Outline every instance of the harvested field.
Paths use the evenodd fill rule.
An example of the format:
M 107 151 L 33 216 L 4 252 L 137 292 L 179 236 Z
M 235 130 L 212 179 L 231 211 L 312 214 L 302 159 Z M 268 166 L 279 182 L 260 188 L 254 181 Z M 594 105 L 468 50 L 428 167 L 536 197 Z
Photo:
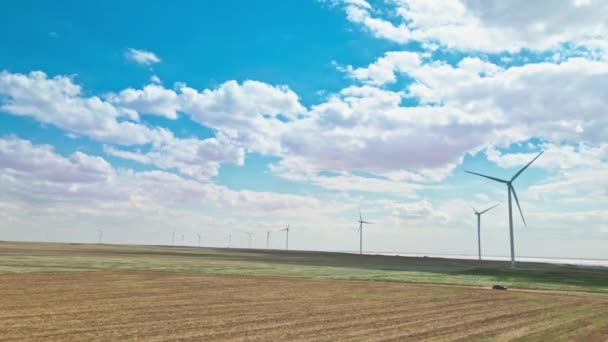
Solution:
M 608 297 L 597 294 L 573 294 L 515 291 L 500 291 L 463 287 L 370 282 L 176 273 L 172 272 L 101 272 L 20 273 L 0 274 L 0 340 L 70 340 L 99 341 L 144 339 L 152 341 L 172 339 L 195 340 L 273 340 L 277 341 L 348 340 L 479 340 L 486 338 L 497 341 L 516 339 L 554 341 L 564 340 L 605 341 L 608 335 Z

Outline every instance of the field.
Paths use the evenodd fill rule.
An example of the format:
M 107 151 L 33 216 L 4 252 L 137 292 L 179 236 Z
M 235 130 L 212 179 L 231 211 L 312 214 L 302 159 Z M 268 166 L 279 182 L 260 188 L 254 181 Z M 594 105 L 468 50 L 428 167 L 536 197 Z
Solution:
M 608 272 L 601 268 L 532 264 L 520 265 L 513 271 L 504 263 L 421 258 L 363 256 L 327 253 L 127 246 L 9 243 L 3 242 L 0 246 L 0 340 L 165 340 L 169 339 L 202 340 L 396 340 L 478 340 L 482 341 L 527 340 L 557 341 L 561 340 L 604 341 L 608 340 Z M 487 289 L 495 281 L 508 285 L 512 290 L 498 291 Z

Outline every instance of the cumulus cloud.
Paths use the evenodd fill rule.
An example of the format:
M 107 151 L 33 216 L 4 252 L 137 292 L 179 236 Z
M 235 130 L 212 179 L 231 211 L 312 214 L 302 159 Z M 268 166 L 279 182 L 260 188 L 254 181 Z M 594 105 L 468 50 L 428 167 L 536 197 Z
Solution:
M 313 209 L 319 206 L 317 198 L 297 195 L 242 190 L 236 191 L 210 183 L 203 183 L 174 174 L 161 171 L 144 171 L 138 172 L 126 169 L 116 170 L 103 158 L 76 152 L 68 157 L 60 156 L 50 145 L 34 145 L 30 141 L 14 137 L 0 138 L 0 181 L 5 195 L 12 194 L 18 198 L 29 198 L 31 202 L 69 202 L 75 205 L 82 202 L 97 205 L 100 209 L 115 206 L 130 206 L 137 208 L 163 206 L 170 206 L 177 203 L 208 203 L 237 210 L 254 210 L 269 211 L 303 209 Z
M 214 128 L 221 131 L 236 142 L 249 149 L 263 153 L 277 153 L 281 150 L 276 138 L 284 129 L 286 120 L 294 120 L 298 114 L 302 114 L 307 111 L 300 103 L 297 95 L 285 86 L 273 86 L 259 81 L 246 81 L 240 84 L 234 81 L 227 81 L 215 89 L 207 89 L 200 92 L 187 86 L 180 87 L 180 108 L 195 121 L 206 126 Z
M 382 85 L 395 82 L 396 80 L 395 72 L 405 72 L 410 71 L 417 67 L 421 64 L 420 55 L 417 53 L 405 51 L 396 51 L 394 52 L 387 52 L 384 57 L 378 59 L 367 67 L 353 69 L 350 65 L 345 68 L 341 68 L 341 70 L 349 74 L 349 76 L 355 79 L 363 81 L 366 83 L 374 85 Z
M 83 134 L 100 141 L 130 145 L 135 144 L 142 144 L 161 139 L 169 133 L 166 129 L 151 128 L 128 119 L 138 119 L 131 113 L 122 112 L 110 103 L 96 96 L 83 96 L 81 87 L 73 82 L 72 78 L 65 76 L 56 76 L 49 78 L 44 72 L 36 71 L 27 74 L 11 73 L 3 70 L 0 74 L 0 94 L 3 100 L 0 109 L 13 115 L 30 116 L 43 123 L 54 125 L 69 132 Z
M 146 65 L 150 65 L 155 64 L 161 62 L 161 59 L 157 55 L 152 52 L 144 50 L 140 50 L 132 48 L 129 48 L 125 54 L 126 58 L 140 64 Z
M 210 138 L 202 140 L 192 138 L 188 139 L 172 139 L 153 147 L 148 152 L 122 150 L 109 146 L 105 146 L 104 150 L 107 154 L 122 158 L 136 161 L 143 164 L 150 164 L 163 169 L 177 169 L 181 174 L 198 179 L 207 179 L 217 175 L 221 164 L 226 163 L 230 163 L 238 165 L 243 165 L 245 157 L 244 149 L 236 146 L 229 140 L 221 135 L 217 138 Z
M 292 123 L 289 128 L 289 134 L 285 134 L 282 139 L 285 159 L 296 158 L 302 163 L 310 164 L 314 169 L 340 171 L 356 170 L 379 174 L 383 174 L 402 170 L 420 174 L 419 169 L 441 169 L 460 161 L 464 151 L 473 148 L 481 143 L 485 134 L 483 125 L 475 125 L 473 119 L 461 111 L 429 107 L 401 107 L 402 94 L 369 86 L 346 88 L 326 102 L 312 108 L 308 117 Z M 461 134 L 465 131 L 469 132 L 466 137 Z
M 601 1 L 582 2 L 567 0 L 554 1 L 550 7 L 543 3 L 533 3 L 526 1 L 514 1 L 497 3 L 480 0 L 471 0 L 435 2 L 420 0 L 401 0 L 392 2 L 388 9 L 373 9 L 369 6 L 350 1 L 344 1 L 344 9 L 348 20 L 361 25 L 376 37 L 402 43 L 417 41 L 428 44 L 437 43 L 448 48 L 494 52 L 507 51 L 515 52 L 522 49 L 539 50 L 557 49 L 565 43 L 569 43 L 594 49 L 606 50 L 607 44 L 604 38 L 608 32 L 608 27 L 603 14 L 608 11 L 608 5 Z M 388 18 L 396 16 L 402 20 L 396 23 Z
M 592 169 L 600 168 L 604 163 L 608 162 L 608 144 L 601 144 L 596 146 L 592 146 L 582 142 L 577 145 L 558 145 L 551 143 L 542 143 L 536 148 L 544 150 L 542 157 L 534 163 L 535 167 L 543 168 L 550 171 L 561 171 L 579 168 Z M 511 153 L 505 154 L 498 150 L 494 146 L 490 146 L 486 151 L 487 159 L 495 163 L 502 168 L 508 168 L 520 166 L 526 164 L 536 156 L 539 152 L 519 153 Z
M 139 90 L 131 88 L 124 89 L 117 94 L 111 94 L 107 96 L 107 101 L 124 110 L 131 110 L 134 116 L 138 113 L 158 115 L 171 119 L 176 119 L 178 116 L 179 105 L 177 100 L 178 96 L 174 91 L 155 84 L 150 84 Z
M 275 86 L 256 81 L 226 82 L 215 88 L 199 91 L 181 84 L 174 90 L 153 83 L 141 89 L 128 89 L 99 98 L 82 96 L 80 87 L 66 76 L 48 77 L 39 71 L 26 75 L 3 72 L 0 78 L 0 93 L 6 95 L 1 107 L 11 114 L 32 116 L 41 121 L 107 143 L 106 153 L 199 179 L 216 176 L 222 162 L 243 165 L 246 152 L 274 155 L 282 158 L 273 168 L 274 172 L 286 178 L 312 182 L 327 189 L 345 189 L 345 177 L 319 176 L 322 171 L 336 172 L 342 175 L 363 172 L 377 176 L 365 182 L 349 182 L 352 190 L 367 188 L 388 189 L 393 182 L 438 182 L 448 176 L 467 152 L 478 152 L 491 145 L 503 146 L 537 137 L 556 144 L 566 141 L 585 141 L 597 145 L 608 128 L 605 116 L 608 63 L 575 57 L 555 63 L 545 62 L 505 68 L 476 57 L 468 57 L 453 65 L 440 61 L 429 61 L 423 55 L 409 52 L 387 53 L 366 67 L 348 67 L 344 69 L 352 78 L 362 81 L 365 85 L 347 87 L 308 109 L 300 103 L 297 94 L 285 86 Z M 141 115 L 160 115 L 174 119 L 180 112 L 216 132 L 216 137 L 204 140 L 175 138 L 170 130 L 148 126 L 137 121 Z M 391 91 L 380 86 L 394 81 L 401 73 L 412 80 L 402 91 Z M 402 106 L 403 99 L 417 98 L 418 106 Z M 143 145 L 136 148 L 121 148 L 116 145 Z
M 12 136 L 5 138 L 0 138 L 0 166 L 8 173 L 15 176 L 25 175 L 32 176 L 39 180 L 60 183 L 90 183 L 103 182 L 114 176 L 114 171 L 111 165 L 100 157 L 90 156 L 80 152 L 75 152 L 67 158 L 58 156 L 50 145 L 34 145 L 29 141 L 21 139 L 17 137 Z
M 52 124 L 71 133 L 81 134 L 101 142 L 107 143 L 106 152 L 115 156 L 157 166 L 162 169 L 175 169 L 187 176 L 203 179 L 215 176 L 222 163 L 232 163 L 242 165 L 244 161 L 244 148 L 236 146 L 234 142 L 220 133 L 217 137 L 201 140 L 194 138 L 184 139 L 176 138 L 171 130 L 159 127 L 151 127 L 138 121 L 140 116 L 145 114 L 160 115 L 175 119 L 180 108 L 180 102 L 175 92 L 157 85 L 149 85 L 140 90 L 128 88 L 116 94 L 108 94 L 104 100 L 96 96 L 87 97 L 83 96 L 81 87 L 65 76 L 57 76 L 50 78 L 42 72 L 32 72 L 28 74 L 14 74 L 4 71 L 0 75 L 0 94 L 4 97 L 0 109 L 13 115 L 30 116 L 43 123 Z M 120 149 L 114 145 L 133 146 L 144 146 L 145 152 Z

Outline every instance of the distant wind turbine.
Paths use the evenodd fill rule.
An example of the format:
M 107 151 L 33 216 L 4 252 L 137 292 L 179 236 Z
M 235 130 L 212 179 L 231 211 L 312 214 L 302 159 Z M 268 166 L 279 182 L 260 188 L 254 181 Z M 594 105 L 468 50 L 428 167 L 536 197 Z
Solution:
M 100 244 L 102 243 L 103 231 L 102 229 L 99 229 L 97 230 L 99 234 L 98 237 L 98 243 Z
M 289 223 L 288 226 L 284 229 L 280 231 L 286 231 L 286 245 L 285 249 L 288 250 L 289 242 L 289 232 L 290 228 Z
M 231 248 L 231 235 L 229 232 L 228 237 L 228 248 Z
M 248 232 L 245 233 L 248 234 L 248 248 L 251 248 L 251 242 L 252 234 L 254 233 Z
M 477 216 L 477 222 L 478 242 L 478 259 L 481 260 L 481 249 L 480 230 L 480 219 L 481 215 L 490 210 L 498 206 L 500 204 L 497 204 L 487 209 L 480 212 L 478 212 L 470 203 L 469 205 L 473 210 L 474 211 L 476 216 Z
M 359 221 L 358 221 L 360 224 L 359 228 L 360 236 L 360 254 L 362 254 L 363 237 L 362 232 L 363 228 L 363 224 L 371 224 L 373 223 L 369 222 L 363 220 L 360 208 L 359 209 L 359 215 L 360 213 Z
M 181 237 L 181 246 L 184 246 L 184 234 L 182 234 Z
M 201 233 L 199 233 L 197 234 L 198 238 L 198 247 L 201 247 Z
M 511 267 L 515 267 L 514 235 L 513 228 L 512 208 L 511 193 L 515 199 L 517 205 L 524 225 L 527 225 L 525 220 L 514 188 L 512 182 L 541 155 L 545 151 L 541 151 L 539 154 L 520 170 L 509 180 L 505 180 L 465 170 L 465 172 L 476 175 L 496 181 L 507 185 L 508 193 L 508 210 L 509 218 L 510 240 Z
M 175 240 L 174 242 L 175 238 L 175 235 L 176 231 L 175 228 L 172 232 L 172 240 L 171 245 L 174 246 L 175 246 Z
M 271 231 L 267 231 L 267 244 L 266 248 L 269 249 L 269 244 Z

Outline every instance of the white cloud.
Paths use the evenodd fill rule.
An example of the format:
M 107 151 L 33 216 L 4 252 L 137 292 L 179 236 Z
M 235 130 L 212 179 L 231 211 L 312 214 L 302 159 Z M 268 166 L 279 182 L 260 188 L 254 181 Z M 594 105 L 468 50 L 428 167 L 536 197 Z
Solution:
M 557 145 L 550 143 L 543 143 L 538 147 L 546 151 L 532 166 L 544 169 L 552 175 L 536 184 L 531 185 L 527 191 L 527 195 L 538 201 L 569 203 L 579 202 L 590 207 L 596 207 L 608 204 L 608 144 L 603 144 L 592 146 L 582 143 L 576 146 L 570 145 Z M 503 153 L 491 147 L 486 152 L 488 159 L 503 168 L 514 167 L 520 167 L 528 163 L 538 153 Z
M 132 48 L 129 48 L 125 54 L 128 59 L 140 64 L 149 65 L 155 64 L 160 62 L 161 60 L 157 55 L 152 52 L 144 50 L 140 50 Z
M 537 63 L 507 68 L 502 68 L 477 58 L 463 58 L 456 67 L 439 61 L 416 64 L 404 64 L 399 68 L 385 62 L 386 56 L 366 67 L 355 69 L 351 67 L 351 76 L 367 82 L 384 83 L 383 78 L 369 79 L 370 70 L 380 65 L 388 65 L 387 69 L 389 76 L 398 71 L 405 74 L 414 81 L 407 86 L 407 96 L 418 99 L 421 103 L 434 105 L 434 112 L 451 112 L 455 120 L 488 125 L 487 130 L 495 129 L 493 142 L 503 144 L 526 139 L 535 136 L 554 141 L 577 141 L 581 139 L 593 142 L 601 141 L 601 136 L 608 134 L 608 121 L 604 114 L 608 105 L 603 89 L 607 88 L 608 63 L 580 58 L 572 58 L 556 63 Z
M 363 87 L 350 87 L 329 98 L 327 102 L 313 107 L 307 118 L 295 121 L 289 125 L 289 131 L 284 134 L 281 141 L 284 149 L 282 156 L 286 159 L 295 158 L 299 160 L 298 164 L 309 164 L 313 169 L 339 171 L 361 171 L 378 174 L 386 174 L 398 171 L 408 171 L 410 176 L 415 174 L 422 175 L 421 170 L 442 169 L 459 162 L 464 152 L 483 142 L 484 126 L 473 125 L 474 120 L 468 118 L 466 114 L 456 110 L 450 111 L 441 108 L 425 107 L 401 107 L 402 94 L 367 86 Z M 460 134 L 465 131 L 469 133 L 464 137 Z
M 230 163 L 238 165 L 243 165 L 245 156 L 244 149 L 236 146 L 229 140 L 220 135 L 218 138 L 210 138 L 202 140 L 192 138 L 188 139 L 174 139 L 168 140 L 163 143 L 152 147 L 150 151 L 144 152 L 135 152 L 117 149 L 110 146 L 105 146 L 104 150 L 107 154 L 122 158 L 136 161 L 143 164 L 151 164 L 162 169 L 176 169 L 183 175 L 203 180 L 217 175 L 221 164 L 226 163 Z
M 104 182 L 113 176 L 113 170 L 110 164 L 100 157 L 93 157 L 80 152 L 75 152 L 68 158 L 59 157 L 50 145 L 32 145 L 31 142 L 15 137 L 9 137 L 5 138 L 0 138 L 0 166 L 8 173 L 17 177 L 21 175 L 28 175 L 44 181 L 59 183 L 87 183 Z
M 184 203 L 207 203 L 237 210 L 254 210 L 269 211 L 303 209 L 315 209 L 319 204 L 316 198 L 296 195 L 242 190 L 236 191 L 210 183 L 203 183 L 170 173 L 159 171 L 136 172 L 131 170 L 116 170 L 102 158 L 77 152 L 67 158 L 57 154 L 50 145 L 35 145 L 28 141 L 14 137 L 0 138 L 0 181 L 4 197 L 11 196 L 6 203 L 19 203 L 18 198 L 28 198 L 31 205 L 38 202 L 65 203 L 64 209 L 69 209 L 68 205 L 85 205 L 101 209 L 114 207 L 151 208 L 158 206 L 170 207 L 175 204 Z
M 185 86 L 180 88 L 180 105 L 182 110 L 198 123 L 218 130 L 242 146 L 261 153 L 279 153 L 280 147 L 276 139 L 284 129 L 285 123 L 278 118 L 279 115 L 291 120 L 295 119 L 297 115 L 305 113 L 306 109 L 299 103 L 298 96 L 285 86 L 272 86 L 258 81 L 246 81 L 240 84 L 234 81 L 227 81 L 215 89 L 207 89 L 201 92 Z
M 547 50 L 559 48 L 563 43 L 570 43 L 576 46 L 588 46 L 594 49 L 604 49 L 608 46 L 604 38 L 608 32 L 608 26 L 604 15 L 608 10 L 606 2 L 596 1 L 585 3 L 569 0 L 556 0 L 549 6 L 543 3 L 534 3 L 522 0 L 498 3 L 479 0 L 448 1 L 436 2 L 421 0 L 399 0 L 387 9 L 375 10 L 370 7 L 362 6 L 346 1 L 344 8 L 349 21 L 360 24 L 377 37 L 403 43 L 413 40 L 427 44 L 437 42 L 443 46 L 450 48 L 495 52 L 504 51 L 518 51 L 524 48 L 535 50 Z M 395 24 L 389 20 L 390 15 L 377 15 L 386 12 L 400 17 L 402 22 Z
M 398 27 L 389 22 L 381 19 L 373 18 L 367 10 L 358 6 L 352 5 L 346 7 L 347 18 L 350 21 L 361 24 L 365 27 L 370 30 L 375 37 L 388 39 L 400 43 L 405 43 L 411 39 L 411 33 L 405 24 L 400 24 Z
M 371 6 L 367 1 L 363 0 L 344 0 L 344 3 L 368 9 L 371 9 Z
M 233 163 L 242 166 L 244 159 L 244 149 L 235 145 L 233 141 L 221 133 L 215 138 L 201 140 L 193 138 L 185 139 L 176 138 L 170 130 L 157 127 L 150 127 L 135 120 L 139 120 L 139 114 L 154 114 L 176 119 L 180 104 L 177 93 L 157 85 L 149 85 L 140 90 L 128 88 L 117 94 L 109 94 L 105 101 L 95 96 L 84 97 L 80 86 L 75 84 L 70 77 L 60 76 L 49 78 L 43 72 L 33 72 L 27 75 L 10 73 L 5 71 L 0 74 L 0 94 L 4 95 L 1 109 L 15 115 L 31 116 L 43 123 L 50 123 L 71 133 L 81 134 L 108 144 L 105 150 L 108 154 L 146 164 L 151 164 L 163 169 L 177 169 L 182 174 L 199 179 L 205 179 L 216 175 L 221 163 Z M 145 153 L 118 149 L 112 145 L 147 145 Z
M 389 52 L 367 67 L 354 69 L 350 66 L 343 70 L 349 74 L 353 78 L 374 85 L 382 85 L 388 83 L 392 83 L 396 81 L 395 72 L 405 72 L 410 71 L 420 65 L 420 57 L 418 53 L 403 51 L 401 52 Z
M 584 143 L 580 143 L 576 146 L 570 145 L 558 145 L 550 143 L 544 143 L 537 147 L 545 151 L 543 154 L 534 164 L 535 167 L 543 168 L 547 170 L 556 172 L 578 168 L 595 169 L 602 167 L 605 162 L 608 162 L 608 144 L 601 144 L 596 147 L 590 146 Z M 502 153 L 491 146 L 486 151 L 487 159 L 495 163 L 502 168 L 520 167 L 526 164 L 536 156 L 539 152 L 521 153 L 510 153 L 506 154 Z
M 49 79 L 44 72 L 36 71 L 26 74 L 14 74 L 3 70 L 0 74 L 0 95 L 2 95 L 2 110 L 13 115 L 30 116 L 43 123 L 52 124 L 69 132 L 83 134 L 100 141 L 129 145 L 134 144 L 143 144 L 162 139 L 170 132 L 159 128 L 150 128 L 137 122 L 127 121 L 131 119 L 137 119 L 133 113 L 122 112 L 110 103 L 95 96 L 87 97 L 83 96 L 81 87 L 73 82 L 70 77 L 58 76 Z
M 158 76 L 156 75 L 152 75 L 150 78 L 150 82 L 154 84 L 161 84 L 162 82 Z
M 124 110 L 130 110 L 136 113 L 159 115 L 175 120 L 178 116 L 177 112 L 179 109 L 178 96 L 174 91 L 155 84 L 151 84 L 146 86 L 141 90 L 130 88 L 125 89 L 116 94 L 108 94 L 107 101 Z

